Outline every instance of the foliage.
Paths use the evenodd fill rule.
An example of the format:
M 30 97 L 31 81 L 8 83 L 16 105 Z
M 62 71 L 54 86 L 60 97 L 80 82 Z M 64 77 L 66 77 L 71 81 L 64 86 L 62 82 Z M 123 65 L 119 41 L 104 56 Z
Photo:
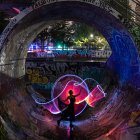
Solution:
M 38 35 L 34 41 L 35 42 L 39 40 L 40 40 L 41 47 L 42 46 L 44 46 L 44 42 L 48 42 L 47 43 L 51 42 L 56 46 L 60 45 L 64 47 L 65 46 L 69 47 L 73 46 L 80 47 L 86 46 L 87 47 L 93 47 L 96 49 L 100 49 L 104 47 L 105 49 L 105 46 L 109 47 L 108 43 L 107 42 L 103 36 L 96 30 L 92 27 L 89 27 L 88 25 L 81 23 L 70 21 L 60 21 L 51 25 L 39 34 Z
M 125 3 L 125 6 L 123 5 L 126 14 L 125 16 L 122 12 L 120 16 L 119 14 L 119 18 L 120 20 L 123 24 L 128 30 L 132 35 L 134 39 L 137 46 L 138 46 L 138 50 L 140 51 L 140 26 L 135 20 L 136 16 L 140 17 L 136 11 L 135 13 L 130 9 L 132 9 L 130 4 L 129 6 L 128 3 Z
M 129 29 L 129 31 L 133 36 L 135 40 L 136 45 L 138 46 L 138 50 L 140 51 L 140 26 L 137 26 L 133 25 L 132 28 Z
M 6 130 L 5 130 L 3 125 L 0 121 L 0 140 L 8 140 L 8 138 Z
M 129 18 L 131 19 L 126 19 L 125 17 L 121 17 L 120 19 L 123 23 L 125 27 L 126 27 L 133 37 L 137 46 L 139 51 L 140 51 L 140 25 L 136 24 L 134 21 L 133 17 Z

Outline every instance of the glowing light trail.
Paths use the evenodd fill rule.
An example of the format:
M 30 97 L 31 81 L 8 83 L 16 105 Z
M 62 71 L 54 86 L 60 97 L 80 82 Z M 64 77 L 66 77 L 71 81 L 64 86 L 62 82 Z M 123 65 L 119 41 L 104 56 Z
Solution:
M 41 97 L 35 93 L 32 94 L 33 99 L 34 99 L 37 104 L 41 104 L 49 111 L 53 114 L 58 114 L 62 112 L 66 107 L 61 108 L 61 109 L 59 108 L 58 99 L 66 105 L 70 104 L 69 103 L 69 101 L 64 102 L 64 101 L 68 96 L 69 89 L 70 90 L 72 90 L 74 95 L 77 95 L 80 91 L 81 93 L 80 95 L 76 97 L 75 108 L 75 115 L 77 116 L 83 112 L 87 105 L 87 103 L 90 107 L 94 107 L 96 102 L 105 97 L 105 95 L 106 95 L 101 87 L 97 81 L 92 78 L 87 78 L 83 80 L 83 79 L 76 75 L 68 74 L 66 75 L 65 75 L 56 80 L 56 82 L 55 82 L 51 92 L 51 99 L 50 101 L 46 101 L 44 100 L 46 99 Z M 87 80 L 90 81 L 94 82 L 96 84 L 93 88 L 92 86 L 92 90 L 89 90 L 89 87 L 86 82 Z

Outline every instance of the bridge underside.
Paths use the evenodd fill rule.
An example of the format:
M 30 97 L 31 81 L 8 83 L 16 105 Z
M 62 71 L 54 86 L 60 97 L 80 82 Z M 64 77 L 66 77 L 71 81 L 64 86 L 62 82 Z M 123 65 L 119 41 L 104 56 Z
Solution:
M 89 4 L 77 2 L 57 2 L 52 4 L 46 5 L 34 10 L 21 20 L 12 30 L 6 39 L 2 47 L 1 54 L 1 75 L 0 73 L 1 86 L 0 90 L 2 102 L 1 103 L 1 120 L 12 139 L 17 139 L 15 138 L 26 140 L 27 138 L 41 140 L 48 139 L 69 139 L 70 136 L 76 139 L 106 139 L 106 137 L 117 137 L 117 135 L 128 121 L 132 110 L 137 107 L 139 100 L 139 93 L 138 88 L 140 88 L 140 66 L 138 52 L 131 36 L 118 20 L 103 9 Z M 74 130 L 70 133 L 67 127 L 67 123 L 63 123 L 62 127 L 58 128 L 56 122 L 59 116 L 55 116 L 43 110 L 45 113 L 40 114 L 38 109 L 42 110 L 42 107 L 37 107 L 34 101 L 31 97 L 23 80 L 18 78 L 25 75 L 25 59 L 18 61 L 11 61 L 13 60 L 27 57 L 27 46 L 33 41 L 37 34 L 45 28 L 48 23 L 56 20 L 71 20 L 85 23 L 91 26 L 96 27 L 98 31 L 102 33 L 111 47 L 112 53 L 106 64 L 106 68 L 115 82 L 115 84 L 110 83 L 111 90 L 107 89 L 108 94 L 109 94 L 105 101 L 92 111 L 87 109 L 86 112 L 82 117 L 82 115 L 76 120 Z

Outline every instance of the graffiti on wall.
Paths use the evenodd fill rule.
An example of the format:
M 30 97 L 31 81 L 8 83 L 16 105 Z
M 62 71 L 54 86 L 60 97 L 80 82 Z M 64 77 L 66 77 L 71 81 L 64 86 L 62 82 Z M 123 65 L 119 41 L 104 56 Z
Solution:
M 42 68 L 27 68 L 26 71 L 27 76 L 28 74 L 28 79 L 33 83 L 39 83 L 37 84 L 41 83 L 44 84 L 48 83 L 48 79 L 44 72 Z
M 28 76 L 29 80 L 33 83 L 47 84 L 49 80 L 49 82 L 54 82 L 56 78 L 57 79 L 61 74 L 68 73 L 75 73 L 76 71 L 76 63 L 63 63 L 59 62 L 61 63 L 49 62 L 27 62 L 26 65 L 26 73 Z
M 53 85 L 53 84 L 56 80 L 57 79 L 61 76 L 65 74 L 74 74 L 78 75 L 82 78 L 92 77 L 96 79 L 96 80 L 100 82 L 102 81 L 105 74 L 104 72 L 104 68 L 101 68 L 101 63 L 82 62 L 62 62 L 46 61 L 45 59 L 40 61 L 39 62 L 39 58 L 37 62 L 37 59 L 35 62 L 34 60 L 28 61 L 26 63 L 26 74 L 28 78 L 29 81 L 33 84 L 34 84 L 37 89 L 51 89 Z

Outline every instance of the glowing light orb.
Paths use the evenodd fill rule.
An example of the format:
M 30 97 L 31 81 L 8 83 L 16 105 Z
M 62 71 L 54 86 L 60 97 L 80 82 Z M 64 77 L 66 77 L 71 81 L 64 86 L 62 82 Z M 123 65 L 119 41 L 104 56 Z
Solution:
M 61 77 L 55 82 L 55 83 L 52 90 L 51 95 L 52 95 L 52 99 L 53 99 L 59 96 L 59 100 L 65 104 L 68 105 L 70 103 L 69 100 L 65 102 L 63 101 L 66 100 L 69 95 L 69 91 L 71 90 L 73 91 L 73 95 L 76 95 L 80 93 L 80 95 L 76 97 L 75 108 L 74 106 L 75 110 L 75 114 L 76 116 L 80 114 L 85 108 L 87 104 L 86 105 L 85 99 L 88 95 L 89 93 L 87 85 L 81 78 L 75 75 L 65 75 Z M 57 108 L 59 108 L 58 100 L 56 100 L 55 99 L 54 104 L 56 107 Z M 63 107 L 61 111 L 64 109 Z

